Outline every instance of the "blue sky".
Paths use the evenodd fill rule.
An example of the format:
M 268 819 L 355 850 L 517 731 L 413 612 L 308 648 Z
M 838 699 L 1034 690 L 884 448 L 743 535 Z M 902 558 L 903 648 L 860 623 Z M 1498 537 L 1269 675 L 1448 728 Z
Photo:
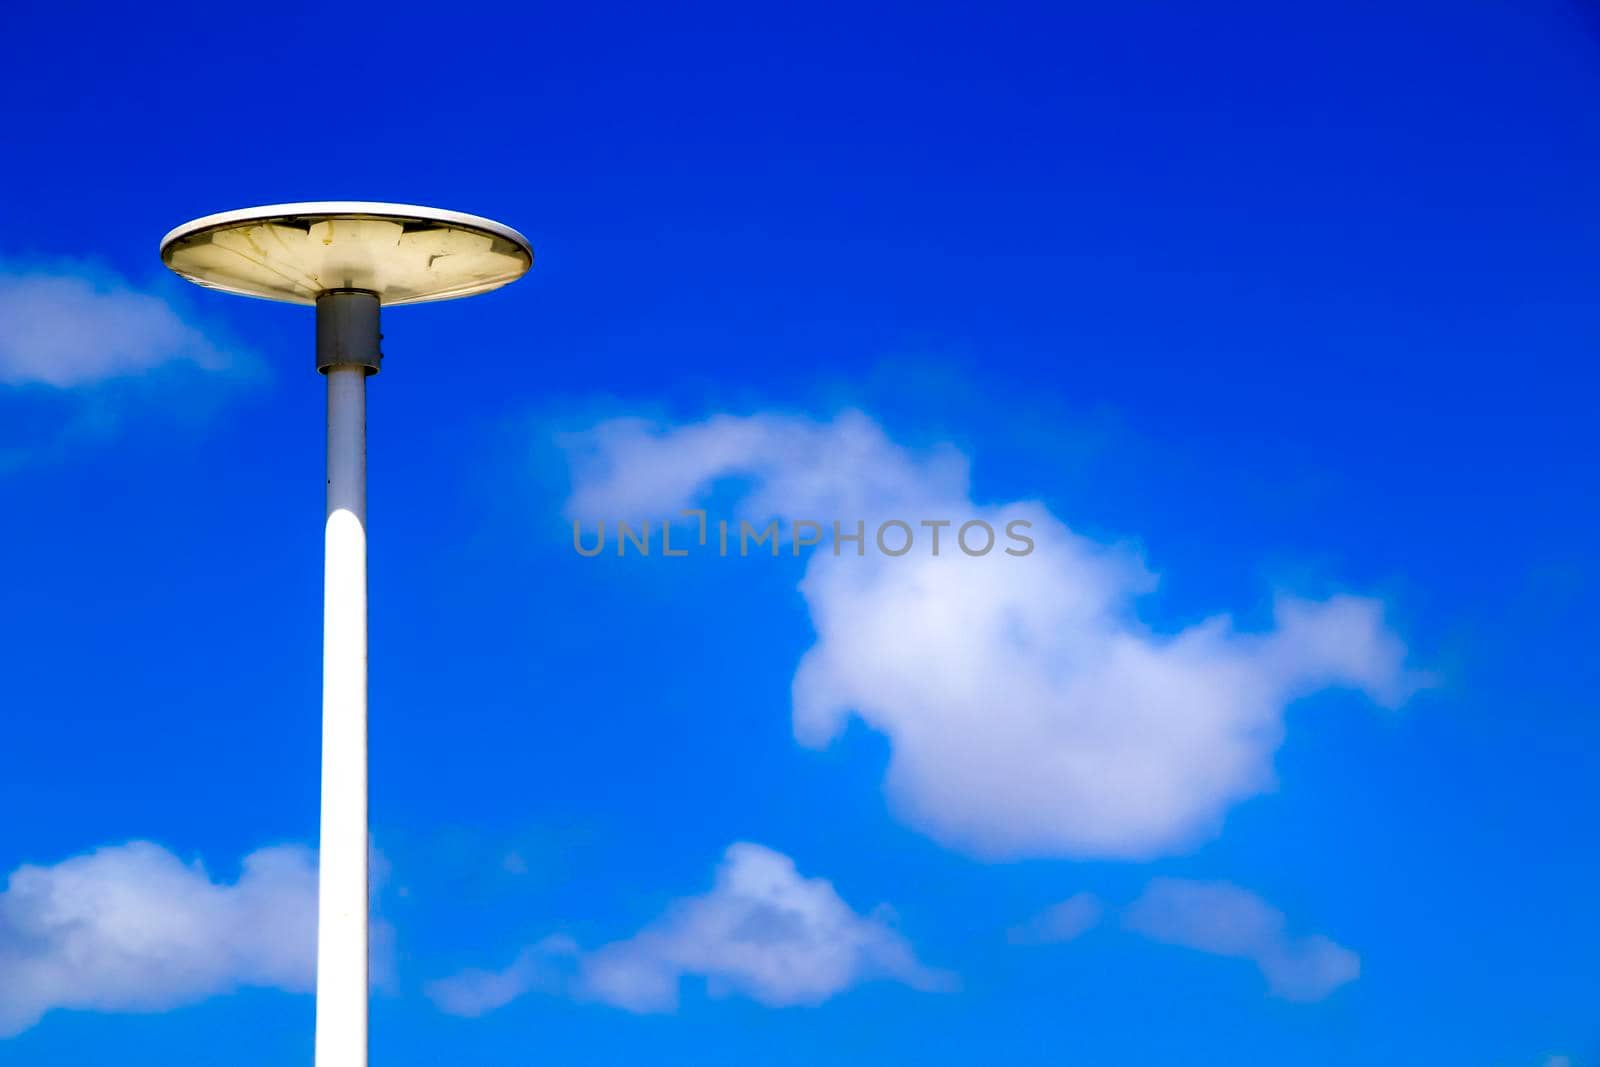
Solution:
M 912 6 L 640 10 L 579 6 L 355 11 L 23 5 L 0 36 L 9 152 L 0 235 L 0 724 L 0 1065 L 310 1062 L 312 1010 L 305 951 L 317 824 L 323 402 L 306 310 L 204 293 L 163 272 L 155 243 L 186 218 L 254 204 L 342 197 L 432 204 L 501 218 L 533 239 L 535 271 L 499 294 L 385 314 L 385 371 L 371 382 L 372 831 L 382 870 L 373 1063 L 1585 1065 L 1600 1062 L 1596 671 L 1594 352 L 1600 333 L 1600 18 L 1574 1 L 1509 4 Z M 1032 519 L 1040 550 L 1029 558 L 688 558 L 579 557 L 569 522 L 666 515 L 697 504 L 722 517 Z

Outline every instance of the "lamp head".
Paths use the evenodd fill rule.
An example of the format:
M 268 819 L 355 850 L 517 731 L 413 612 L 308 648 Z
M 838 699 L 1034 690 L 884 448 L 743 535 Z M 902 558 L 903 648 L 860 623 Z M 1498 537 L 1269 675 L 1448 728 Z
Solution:
M 375 294 L 383 305 L 401 305 L 468 296 L 498 288 L 519 278 L 532 266 L 533 252 L 526 238 L 508 226 L 478 216 L 413 205 L 334 201 L 274 205 L 209 215 L 175 228 L 161 240 L 162 261 L 176 273 L 197 285 L 232 293 L 304 305 L 314 305 L 322 292 L 357 289 Z

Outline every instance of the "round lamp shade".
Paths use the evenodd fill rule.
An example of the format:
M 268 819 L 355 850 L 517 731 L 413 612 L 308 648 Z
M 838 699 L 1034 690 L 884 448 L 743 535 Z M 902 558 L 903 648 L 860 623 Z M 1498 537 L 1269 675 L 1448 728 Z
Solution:
M 199 285 L 232 293 L 299 304 L 314 304 L 321 293 L 334 290 L 361 290 L 375 293 L 383 305 L 398 305 L 462 297 L 495 289 L 516 280 L 531 267 L 533 256 L 529 242 L 515 230 L 485 218 L 420 206 L 362 202 L 314 202 L 258 207 L 202 217 L 171 230 L 161 241 L 161 257 L 170 270 Z

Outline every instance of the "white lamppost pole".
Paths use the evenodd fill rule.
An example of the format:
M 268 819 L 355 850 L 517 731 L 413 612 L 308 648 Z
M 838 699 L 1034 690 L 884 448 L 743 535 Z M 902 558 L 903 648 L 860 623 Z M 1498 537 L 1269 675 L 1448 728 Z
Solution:
M 533 256 L 526 238 L 508 227 L 480 217 L 416 206 L 357 202 L 321 202 L 269 206 L 203 217 L 172 230 L 161 242 L 161 258 L 174 272 L 206 288 L 316 307 L 316 366 L 327 378 L 327 422 L 322 755 L 315 1067 L 367 1067 L 369 928 L 367 734 L 366 379 L 380 367 L 379 307 L 447 299 L 488 291 L 514 281 L 530 268 Z

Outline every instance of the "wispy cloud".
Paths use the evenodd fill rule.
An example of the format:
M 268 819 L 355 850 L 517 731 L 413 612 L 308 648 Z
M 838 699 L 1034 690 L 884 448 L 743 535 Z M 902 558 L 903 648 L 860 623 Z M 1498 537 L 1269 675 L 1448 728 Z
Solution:
M 1254 893 L 1229 883 L 1155 878 L 1131 904 L 1113 910 L 1092 894 L 1078 893 L 1007 932 L 1012 944 L 1048 944 L 1073 940 L 1110 919 L 1120 917 L 1121 928 L 1157 942 L 1253 962 L 1266 979 L 1269 993 L 1289 1000 L 1320 1001 L 1361 974 L 1358 954 L 1320 934 L 1291 935 L 1284 915 Z
M 1099 898 L 1090 893 L 1079 893 L 1045 910 L 1024 924 L 1014 927 L 1007 934 L 1012 944 L 1048 944 L 1074 940 L 1100 923 L 1105 913 L 1105 906 Z
M 506 1005 L 530 992 L 559 993 L 570 984 L 569 967 L 562 962 L 580 955 L 577 944 L 565 936 L 553 935 L 522 950 L 510 965 L 500 970 L 469 968 L 451 976 L 428 983 L 425 989 L 426 994 L 440 1010 L 448 1014 L 466 1017 L 479 1017 Z
M 159 845 L 137 841 L 101 849 L 49 866 L 24 865 L 11 874 L 0 903 L 0 1037 L 10 1037 L 34 1025 L 48 1011 L 61 1008 L 119 1012 L 162 1011 L 244 986 L 265 986 L 308 993 L 314 984 L 316 893 L 315 853 L 299 846 L 260 849 L 244 858 L 241 876 L 231 884 L 214 882 L 199 864 L 187 864 Z
M 1271 994 L 1291 1000 L 1312 1001 L 1321 999 L 1360 976 L 1360 960 L 1356 953 L 1322 935 L 1290 936 L 1284 915 L 1251 892 L 1227 883 L 1158 878 L 1124 912 L 1123 921 L 1126 928 L 1153 940 L 1217 955 L 1253 961 L 1267 981 Z
M 0 384 L 70 389 L 138 375 L 168 364 L 186 364 L 212 372 L 235 365 L 237 360 L 194 325 L 186 321 L 165 299 L 107 271 L 88 269 L 30 269 L 0 264 Z
M 758 844 L 738 843 L 728 847 L 709 892 L 676 901 L 663 916 L 631 937 L 587 951 L 559 934 L 523 951 L 510 966 L 500 971 L 470 970 L 430 983 L 425 991 L 441 1010 L 457 1015 L 479 1016 L 535 989 L 605 1003 L 633 1012 L 664 1012 L 676 1008 L 682 978 L 702 977 L 711 996 L 740 995 L 770 1006 L 817 1004 L 869 979 L 893 980 L 924 991 L 951 988 L 952 976 L 924 967 L 882 910 L 862 916 L 851 909 L 824 878 L 803 878 L 790 858 Z
M 165 295 L 180 283 L 143 288 L 106 269 L 85 264 L 22 265 L 0 261 L 0 473 L 47 461 L 76 446 L 111 439 L 140 414 L 159 409 L 163 426 L 205 419 L 236 386 L 261 380 L 266 366 L 250 351 L 233 343 L 215 325 L 197 323 L 182 308 L 182 299 Z
M 672 516 L 731 483 L 742 485 L 742 515 L 754 519 L 867 520 L 900 519 L 926 539 L 922 521 L 983 519 L 999 530 L 1013 519 L 1031 521 L 1032 554 L 965 556 L 946 540 L 942 556 L 920 550 L 898 558 L 816 549 L 800 584 L 818 639 L 800 661 L 793 683 L 793 731 L 803 745 L 826 746 L 853 714 L 890 738 L 886 793 L 903 818 L 948 845 L 983 857 L 1058 856 L 1148 857 L 1178 849 L 1215 832 L 1229 806 L 1273 785 L 1272 757 L 1283 737 L 1286 704 L 1323 686 L 1352 687 L 1389 706 L 1404 700 L 1418 680 L 1404 668 L 1405 650 L 1376 600 L 1344 595 L 1317 601 L 1279 596 L 1271 630 L 1241 633 L 1224 614 L 1168 635 L 1140 624 L 1133 605 L 1156 581 L 1133 553 L 1079 536 L 1038 502 L 980 506 L 969 493 L 966 459 L 948 448 L 921 455 L 896 444 L 867 416 L 849 412 L 829 422 L 780 415 L 720 416 L 682 426 L 613 419 L 565 440 L 575 473 L 569 515 L 585 520 Z

